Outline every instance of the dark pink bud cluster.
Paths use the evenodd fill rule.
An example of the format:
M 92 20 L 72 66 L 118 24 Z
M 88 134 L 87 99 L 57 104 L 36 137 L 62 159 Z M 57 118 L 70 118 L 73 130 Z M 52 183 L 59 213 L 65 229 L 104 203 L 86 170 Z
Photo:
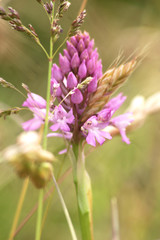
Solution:
M 97 49 L 94 49 L 94 40 L 90 40 L 90 35 L 86 32 L 82 33 L 70 38 L 70 41 L 67 41 L 67 49 L 63 49 L 63 56 L 61 53 L 59 56 L 59 66 L 53 63 L 52 74 L 52 86 L 58 84 L 56 96 L 60 102 L 71 90 L 74 90 L 73 94 L 68 98 L 65 99 L 62 104 L 65 109 L 68 110 L 71 108 L 75 111 L 75 109 L 79 116 L 83 111 L 87 105 L 87 102 L 89 98 L 90 93 L 94 92 L 97 87 L 97 80 L 101 77 L 102 73 L 102 66 L 101 61 L 98 54 Z M 92 80 L 86 88 L 78 89 L 77 85 L 83 82 L 87 77 L 92 77 Z
M 79 141 L 85 138 L 87 143 L 93 146 L 97 146 L 97 143 L 102 144 L 107 139 L 111 139 L 112 137 L 106 129 L 109 126 L 119 129 L 123 141 L 129 144 L 130 142 L 126 135 L 126 128 L 133 120 L 132 114 L 128 112 L 117 117 L 113 117 L 114 114 L 124 102 L 126 98 L 121 94 L 107 102 L 102 109 L 93 114 L 83 122 L 81 117 L 88 108 L 90 99 L 95 91 L 97 93 L 97 85 L 102 75 L 102 65 L 97 51 L 94 47 L 94 40 L 90 40 L 90 37 L 88 33 L 84 32 L 71 37 L 69 41 L 67 41 L 67 48 L 63 50 L 63 55 L 59 54 L 59 66 L 53 63 L 51 81 L 51 102 L 49 114 L 49 121 L 53 125 L 49 128 L 53 131 L 47 136 L 50 137 L 55 136 L 60 137 L 64 137 L 74 143 Z M 22 104 L 29 108 L 33 113 L 35 117 L 23 123 L 23 128 L 26 130 L 36 130 L 44 123 L 46 112 L 46 101 L 36 94 L 30 93 L 29 92 L 27 100 Z M 53 105 L 56 97 L 59 102 L 58 106 Z
M 51 0 L 49 4 L 47 1 L 44 5 L 45 8 L 49 15 L 50 13 L 51 15 L 53 8 L 53 2 Z

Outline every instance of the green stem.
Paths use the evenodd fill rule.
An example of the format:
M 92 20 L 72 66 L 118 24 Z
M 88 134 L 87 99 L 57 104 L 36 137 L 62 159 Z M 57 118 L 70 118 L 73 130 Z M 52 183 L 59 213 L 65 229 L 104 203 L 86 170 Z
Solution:
M 41 4 L 49 20 L 50 21 L 51 21 L 50 18 L 50 16 L 47 11 L 44 5 L 44 3 L 45 2 L 41 1 Z
M 36 233 L 36 235 L 35 240 L 40 240 L 41 234 L 41 223 L 43 208 L 43 189 L 41 189 L 39 195 L 38 207 L 37 218 Z
M 73 173 L 75 186 L 76 190 L 77 199 L 79 216 L 81 231 L 82 236 L 82 240 L 93 240 L 93 232 L 92 213 L 92 195 L 90 179 L 88 174 L 85 168 L 85 159 L 84 152 L 82 147 L 82 143 L 79 143 L 78 148 L 78 153 L 77 150 L 77 145 L 73 147 L 74 154 L 76 159 L 76 164 L 77 168 L 75 173 Z
M 43 148 L 46 149 L 47 149 L 47 138 L 48 128 L 49 118 L 48 120 L 49 116 L 50 100 L 50 85 L 51 75 L 52 63 L 52 59 L 49 60 L 48 73 L 48 77 L 47 92 L 47 100 L 46 98 L 47 103 L 46 110 L 46 114 L 44 128 L 43 143 Z M 53 51 L 53 43 L 49 46 L 51 46 L 50 49 L 50 51 Z M 52 40 L 49 41 L 52 42 Z
M 51 75 L 52 63 L 53 57 L 52 59 L 53 49 L 53 42 L 52 33 L 50 33 L 50 53 L 49 57 L 48 74 L 47 90 L 46 103 L 46 114 L 44 127 L 43 144 L 43 149 L 47 150 L 47 138 L 49 117 L 50 99 L 50 87 Z M 40 240 L 41 236 L 41 231 L 42 219 L 43 201 L 44 190 L 42 189 L 41 189 L 39 194 L 38 211 L 37 219 L 36 232 L 36 236 L 35 240 Z M 53 2 L 53 7 L 51 19 L 51 28 L 54 18 L 54 4 Z
M 28 28 L 23 25 L 21 26 L 26 30 L 24 31 L 28 32 L 28 34 L 32 36 L 35 40 L 38 45 L 39 45 L 46 55 L 49 60 L 49 56 L 46 50 L 42 44 L 41 43 L 38 37 L 35 36 Z
M 38 39 L 37 41 L 38 46 L 39 45 L 46 55 L 49 60 L 49 56 L 48 53 L 44 47 Z
M 45 149 L 47 148 L 47 138 L 48 128 L 49 116 L 50 100 L 50 89 L 51 73 L 52 65 L 53 57 L 52 59 L 53 49 L 53 38 L 51 33 L 50 40 L 50 55 L 49 59 L 48 72 L 48 76 L 47 91 L 47 95 L 46 99 L 47 103 L 46 110 L 46 114 L 44 128 L 43 146 L 44 150 Z M 54 4 L 53 7 L 53 11 L 51 25 L 51 27 L 53 22 L 54 16 L 53 18 L 54 10 Z
M 52 57 L 52 59 L 53 59 L 63 45 L 64 45 L 68 38 L 68 35 L 64 40 L 56 50 Z

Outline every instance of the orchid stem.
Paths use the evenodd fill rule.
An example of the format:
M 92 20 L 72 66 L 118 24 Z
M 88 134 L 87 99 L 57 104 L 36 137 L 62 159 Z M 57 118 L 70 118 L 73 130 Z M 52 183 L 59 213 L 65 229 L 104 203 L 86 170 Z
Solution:
M 73 146 L 73 149 L 76 161 L 76 169 L 74 168 L 75 173 L 73 173 L 74 180 L 76 191 L 78 208 L 80 224 L 81 230 L 82 240 L 93 240 L 93 230 L 92 211 L 92 192 L 90 178 L 85 168 L 85 158 L 82 143 L 78 143 L 80 144 L 76 144 L 76 146 Z

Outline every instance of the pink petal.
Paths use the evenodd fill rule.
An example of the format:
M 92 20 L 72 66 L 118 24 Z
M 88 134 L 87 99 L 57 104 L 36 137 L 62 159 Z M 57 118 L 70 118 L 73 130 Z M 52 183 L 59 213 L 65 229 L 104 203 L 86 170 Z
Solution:
M 95 136 L 98 143 L 101 145 L 104 143 L 105 139 L 102 135 L 101 137 L 101 134 L 97 132 Z
M 37 118 L 32 118 L 34 119 L 31 119 L 23 123 L 22 122 L 22 126 L 25 131 L 29 131 L 36 130 L 39 128 L 40 128 L 40 127 L 43 123 L 43 121 Z
M 68 127 L 67 123 L 64 122 L 60 124 L 60 129 L 65 132 L 69 132 L 70 130 L 69 125 Z
M 54 124 L 49 128 L 53 131 L 57 131 L 60 127 L 60 124 L 58 123 L 56 123 Z
M 125 129 L 122 130 L 121 128 L 120 133 L 122 137 L 122 141 L 126 143 L 126 144 L 130 144 L 130 140 L 129 139 L 126 135 L 126 133 Z
M 27 96 L 28 94 L 28 99 L 27 97 L 26 101 L 21 105 L 29 108 L 32 107 L 42 108 L 40 109 L 45 108 L 46 108 L 46 103 L 45 99 L 38 95 L 34 93 L 29 94 L 28 92 Z
M 96 143 L 94 134 L 89 132 L 86 138 L 87 143 L 95 147 L 96 147 Z

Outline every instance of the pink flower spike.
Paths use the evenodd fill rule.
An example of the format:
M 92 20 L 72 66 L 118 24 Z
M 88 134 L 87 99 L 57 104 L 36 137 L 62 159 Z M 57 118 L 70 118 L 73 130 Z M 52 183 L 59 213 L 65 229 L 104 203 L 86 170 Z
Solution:
M 79 89 L 75 89 L 73 94 L 71 96 L 71 101 L 75 104 L 80 104 L 83 100 L 83 96 L 80 90 Z

